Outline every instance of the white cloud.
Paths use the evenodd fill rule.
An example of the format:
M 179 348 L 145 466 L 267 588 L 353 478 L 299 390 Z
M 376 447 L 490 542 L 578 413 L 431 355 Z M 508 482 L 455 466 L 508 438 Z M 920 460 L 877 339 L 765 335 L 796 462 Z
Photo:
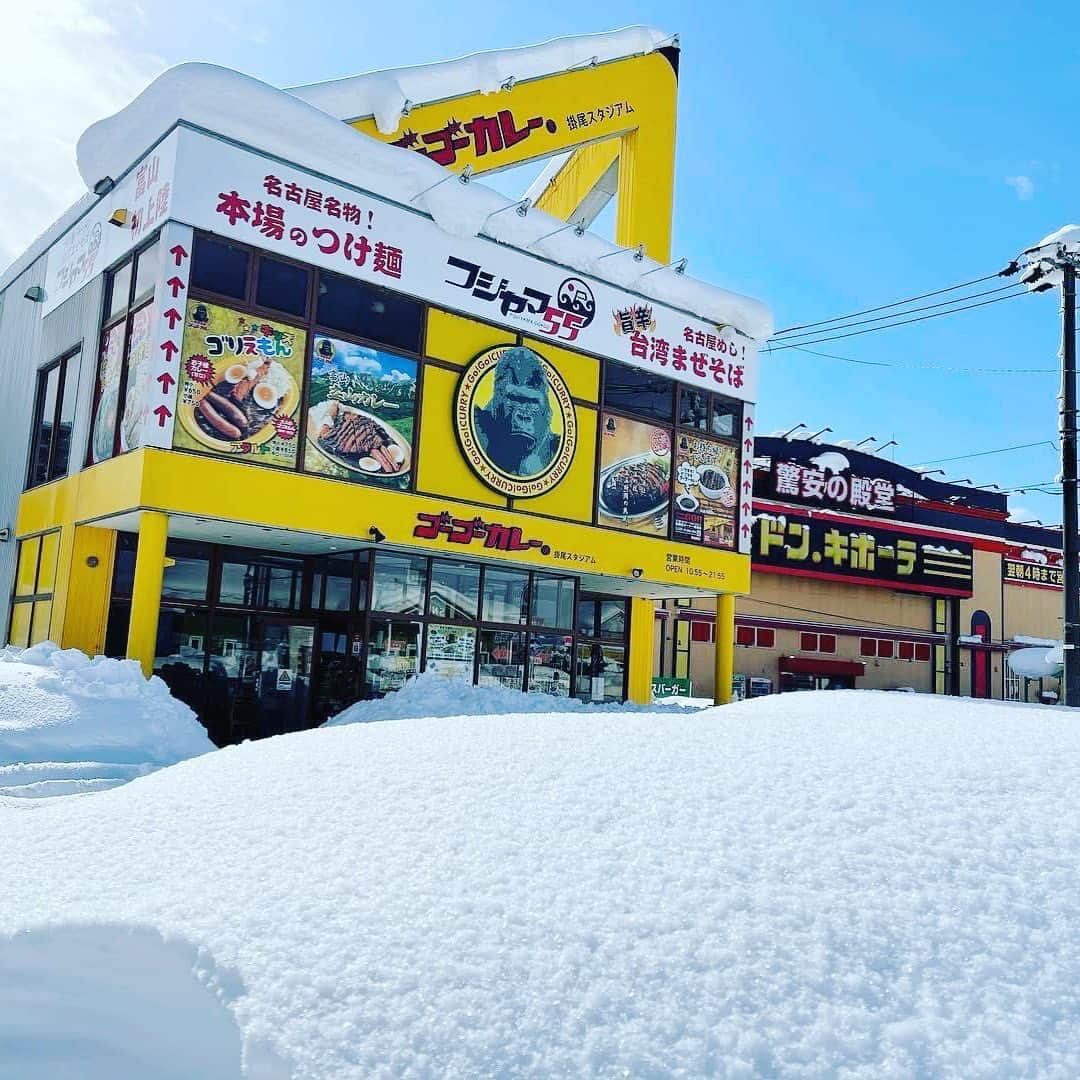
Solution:
M 75 145 L 81 132 L 93 122 L 120 109 L 165 67 L 161 58 L 134 50 L 126 43 L 145 17 L 139 5 L 131 0 L 51 0 L 41 4 L 4 4 L 4 62 L 0 67 L 0 94 L 5 118 L 0 126 L 0 229 L 0 266 L 6 265 L 85 191 L 75 164 Z
M 1031 201 L 1035 192 L 1035 185 L 1033 180 L 1029 176 L 1021 174 L 1022 175 L 1008 176 L 1004 178 L 1004 182 L 1008 185 L 1013 188 L 1019 200 L 1024 201 Z

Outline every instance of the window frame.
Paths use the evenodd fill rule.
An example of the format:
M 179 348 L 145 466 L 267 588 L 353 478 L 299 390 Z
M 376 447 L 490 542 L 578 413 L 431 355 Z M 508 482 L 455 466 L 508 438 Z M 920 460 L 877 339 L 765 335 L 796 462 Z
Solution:
M 71 463 L 71 437 L 68 442 L 67 459 L 61 472 L 54 473 L 64 403 L 69 377 L 69 361 L 82 353 L 82 340 L 37 369 L 31 425 L 31 440 L 25 476 L 24 490 L 30 490 L 68 475 Z M 44 417 L 44 401 L 47 376 L 58 367 L 59 371 L 48 450 L 45 461 L 44 478 L 35 481 L 33 477 L 35 461 L 39 447 L 39 435 Z M 75 416 L 71 417 L 73 430 Z

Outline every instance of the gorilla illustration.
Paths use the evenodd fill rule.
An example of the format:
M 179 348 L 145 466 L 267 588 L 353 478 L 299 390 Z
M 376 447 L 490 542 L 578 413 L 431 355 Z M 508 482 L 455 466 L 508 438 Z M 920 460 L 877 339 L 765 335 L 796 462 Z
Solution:
M 517 477 L 534 476 L 547 468 L 558 452 L 560 439 L 551 429 L 552 416 L 548 395 L 548 380 L 538 356 L 526 347 L 514 347 L 506 350 L 497 363 L 494 376 L 494 391 L 488 406 L 474 409 L 474 425 L 478 441 L 490 460 L 503 472 Z

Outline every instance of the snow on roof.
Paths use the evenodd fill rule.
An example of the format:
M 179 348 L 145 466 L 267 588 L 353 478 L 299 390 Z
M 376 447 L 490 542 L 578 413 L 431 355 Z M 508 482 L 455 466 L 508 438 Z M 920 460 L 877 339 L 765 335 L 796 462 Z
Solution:
M 161 679 L 146 680 L 137 663 L 99 657 L 92 660 L 76 650 L 63 650 L 48 642 L 23 650 L 8 648 L 0 652 L 0 796 L 35 797 L 96 790 L 115 785 L 159 767 L 215 749 L 192 710 L 172 697 Z
M 1061 795 L 1077 787 L 1080 733 L 1073 710 L 905 694 L 833 692 L 782 695 L 699 712 L 505 715 L 322 728 L 210 753 L 101 794 L 0 807 L 6 873 L 0 874 L 0 971 L 21 973 L 0 981 L 0 1006 L 14 997 L 37 1040 L 10 1032 L 10 1009 L 0 1007 L 0 1074 L 18 1076 L 86 1075 L 83 1055 L 100 1047 L 155 1044 L 141 1009 L 136 1044 L 110 976 L 112 949 L 125 969 L 118 988 L 183 984 L 178 955 L 217 979 L 248 1052 L 249 1075 L 313 1077 L 424 1076 L 919 1076 L 952 1077 L 1076 1076 L 1080 1048 L 1080 804 Z M 65 979 L 94 989 L 93 1040 L 70 1038 L 63 1017 L 39 1005 Z M 72 950 L 60 930 L 102 926 L 101 963 L 88 962 L 91 932 L 75 932 Z M 138 1075 L 211 1075 L 160 1061 L 161 1048 Z M 166 968 L 153 941 L 189 943 Z M 120 930 L 141 927 L 155 935 L 123 943 Z M 34 1050 L 52 1071 L 25 1067 Z M 280 1065 L 255 1072 L 254 1058 Z
M 466 184 L 446 179 L 453 175 L 421 154 L 379 142 L 296 97 L 243 74 L 214 65 L 190 63 L 169 69 L 120 112 L 91 126 L 79 139 L 77 155 L 80 172 L 89 189 L 105 176 L 116 179 L 177 121 L 186 121 L 255 149 L 322 173 L 415 210 L 428 213 L 444 231 L 457 236 L 483 235 L 717 323 L 731 325 L 757 341 L 769 338 L 774 327 L 771 312 L 761 302 L 677 273 L 648 258 L 638 263 L 629 251 L 600 259 L 621 249 L 591 232 L 579 237 L 560 220 L 533 208 L 524 218 L 515 213 L 495 213 L 515 203 L 476 181 Z
M 476 53 L 445 62 L 370 72 L 365 74 L 290 88 L 290 92 L 339 119 L 374 117 L 379 131 L 388 134 L 397 130 L 404 104 L 419 105 L 473 92 L 496 93 L 511 79 L 519 82 L 601 62 L 650 53 L 675 41 L 675 36 L 641 25 L 610 32 L 559 38 L 531 46 Z

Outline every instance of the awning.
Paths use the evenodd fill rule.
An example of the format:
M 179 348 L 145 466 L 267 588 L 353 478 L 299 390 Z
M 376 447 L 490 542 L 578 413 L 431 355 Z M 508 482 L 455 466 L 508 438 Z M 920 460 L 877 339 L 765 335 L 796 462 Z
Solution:
M 865 663 L 860 661 L 786 656 L 779 659 L 779 669 L 781 673 L 818 675 L 823 676 L 848 676 L 859 677 L 865 674 Z

